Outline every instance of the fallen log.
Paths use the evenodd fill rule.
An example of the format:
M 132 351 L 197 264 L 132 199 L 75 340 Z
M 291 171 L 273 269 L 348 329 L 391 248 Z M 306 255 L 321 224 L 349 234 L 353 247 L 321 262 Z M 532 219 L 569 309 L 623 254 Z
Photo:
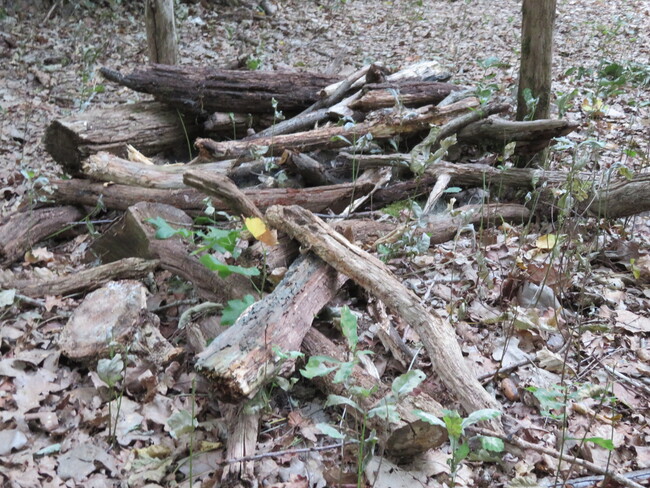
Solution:
M 45 131 L 44 141 L 45 149 L 64 170 L 73 175 L 80 174 L 82 161 L 90 155 L 102 151 L 106 151 L 123 158 L 127 157 L 126 145 L 130 144 L 147 156 L 163 153 L 170 159 L 191 159 L 191 149 L 188 145 L 187 138 L 194 139 L 200 132 L 200 126 L 190 117 L 183 116 L 176 110 L 157 102 L 143 102 L 141 103 L 121 105 L 116 107 L 95 109 L 52 121 Z
M 208 68 L 184 67 L 154 64 L 145 69 L 137 69 L 127 76 L 109 68 L 101 68 L 100 72 L 107 79 L 137 91 L 154 95 L 156 99 L 185 112 L 207 116 L 213 112 L 258 113 L 274 113 L 272 99 L 277 100 L 277 109 L 286 112 L 297 112 L 306 108 L 317 100 L 319 91 L 338 80 L 334 77 L 320 74 L 284 71 L 245 71 L 217 70 Z
M 194 144 L 206 160 L 227 159 L 240 157 L 248 155 L 255 148 L 266 148 L 265 155 L 280 155 L 284 150 L 291 149 L 306 152 L 318 149 L 330 149 L 349 146 L 362 137 L 370 135 L 375 139 L 383 139 L 401 135 L 413 134 L 427 129 L 432 125 L 442 125 L 456 117 L 479 107 L 479 101 L 475 98 L 469 98 L 443 108 L 438 108 L 434 106 L 427 106 L 415 109 L 407 114 L 395 113 L 388 115 L 378 116 L 376 120 L 370 120 L 349 127 L 345 126 L 336 126 L 317 129 L 311 131 L 261 138 L 248 141 L 233 141 L 217 142 L 210 139 L 197 139 Z
M 65 206 L 21 211 L 5 216 L 0 223 L 0 264 L 6 266 L 21 258 L 31 247 L 56 233 L 61 231 L 71 224 L 83 218 L 83 213 L 75 207 Z
M 528 168 L 514 168 L 502 169 L 480 164 L 454 164 L 441 162 L 427 169 L 426 173 L 435 178 L 444 173 L 449 173 L 452 184 L 471 186 L 505 188 L 543 188 L 542 199 L 536 211 L 550 215 L 557 214 L 554 202 L 556 198 L 551 191 L 567 184 L 569 178 L 581 180 L 584 193 L 582 201 L 574 197 L 571 209 L 573 213 L 600 218 L 622 218 L 638 214 L 650 210 L 650 174 L 645 173 L 626 179 L 594 181 L 594 176 L 589 173 L 572 174 L 568 172 Z
M 460 86 L 432 81 L 403 80 L 394 82 L 367 84 L 363 88 L 361 97 L 350 104 L 350 108 L 355 110 L 368 111 L 399 105 L 407 107 L 413 107 L 432 104 L 436 105 L 454 91 L 461 90 Z
M 17 280 L 9 282 L 0 282 L 0 286 L 7 288 L 15 288 L 25 295 L 32 297 L 57 296 L 69 295 L 75 293 L 92 291 L 104 285 L 110 281 L 114 281 L 130 279 L 140 279 L 148 273 L 153 271 L 160 265 L 158 260 L 147 260 L 139 258 L 125 258 L 114 262 L 79 271 L 69 275 L 62 276 L 44 281 L 40 280 Z
M 292 264 L 284 278 L 271 294 L 255 303 L 242 314 L 233 326 L 215 338 L 205 350 L 197 356 L 196 369 L 211 380 L 218 396 L 221 400 L 235 403 L 254 396 L 260 387 L 282 371 L 290 371 L 294 365 L 292 361 L 283 362 L 274 351 L 274 346 L 284 353 L 299 350 L 303 338 L 311 326 L 313 318 L 335 295 L 347 278 L 336 272 L 324 262 L 312 255 L 301 258 Z
M 396 406 L 401 421 L 392 423 L 378 416 L 370 418 L 359 418 L 360 422 L 367 422 L 367 430 L 374 429 L 387 455 L 394 459 L 407 460 L 430 449 L 438 447 L 448 440 L 446 429 L 425 422 L 414 415 L 413 410 L 419 409 L 441 417 L 443 408 L 435 399 L 424 392 L 401 397 Z M 346 397 L 350 396 L 349 387 L 351 385 L 375 392 L 369 397 L 353 398 L 366 411 L 381 405 L 381 401 L 391 393 L 391 388 L 383 384 L 359 366 L 355 366 L 347 383 L 333 381 L 334 371 L 326 376 L 310 379 L 326 394 L 333 394 Z M 302 342 L 302 350 L 309 356 L 326 356 L 342 361 L 348 360 L 348 354 L 317 330 L 310 328 Z M 361 413 L 349 408 L 350 413 L 357 416 Z
M 463 358 L 455 333 L 449 322 L 424 307 L 418 297 L 401 283 L 382 262 L 352 244 L 308 211 L 296 206 L 287 207 L 273 206 L 266 211 L 266 220 L 273 226 L 289 234 L 340 272 L 348 276 L 381 300 L 398 314 L 414 328 L 423 342 L 433 365 L 433 369 L 450 391 L 459 401 L 467 412 L 485 408 L 500 408 L 499 404 L 478 382 L 470 367 Z
M 124 210 L 140 202 L 155 202 L 171 205 L 192 215 L 201 214 L 205 208 L 206 195 L 194 189 L 167 190 L 97 183 L 84 180 L 75 179 L 71 180 L 52 180 L 51 185 L 53 190 L 49 197 L 60 203 L 94 206 L 101 202 L 107 209 Z M 372 190 L 375 185 L 371 182 L 354 182 L 334 185 L 300 189 L 285 188 L 261 189 L 243 189 L 243 193 L 250 197 L 254 204 L 263 211 L 270 206 L 278 204 L 296 204 L 315 212 L 324 212 L 330 208 L 336 212 L 345 208 L 352 195 L 362 195 Z M 228 206 L 223 202 L 213 198 L 212 203 L 216 210 L 227 210 Z
M 131 257 L 160 260 L 160 266 L 194 284 L 197 292 L 204 299 L 224 303 L 229 300 L 239 298 L 255 292 L 250 280 L 239 274 L 233 274 L 224 279 L 207 268 L 199 261 L 198 256 L 192 254 L 192 246 L 184 242 L 178 237 L 162 240 L 155 238 L 155 228 L 146 220 L 161 217 L 175 227 L 191 227 L 193 223 L 192 219 L 179 209 L 168 205 L 140 202 L 128 208 L 122 217 L 91 245 L 92 251 L 105 262 Z

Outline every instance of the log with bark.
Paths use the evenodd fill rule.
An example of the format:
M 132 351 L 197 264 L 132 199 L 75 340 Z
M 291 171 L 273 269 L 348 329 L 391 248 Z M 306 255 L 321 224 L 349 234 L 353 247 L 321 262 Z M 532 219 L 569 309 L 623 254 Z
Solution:
M 129 76 L 107 68 L 101 68 L 102 75 L 107 79 L 137 91 L 154 95 L 157 99 L 184 112 L 207 116 L 214 112 L 259 113 L 274 113 L 272 99 L 277 100 L 277 109 L 286 112 L 298 112 L 306 108 L 317 100 L 321 89 L 337 81 L 335 77 L 320 74 L 284 71 L 238 71 L 191 67 L 182 67 L 154 64 L 145 69 L 134 70 Z
M 159 102 L 142 102 L 134 104 L 127 104 L 109 108 L 98 108 L 52 121 L 46 130 L 44 138 L 45 150 L 69 173 L 76 176 L 80 173 L 82 161 L 90 155 L 104 150 L 123 158 L 127 156 L 127 144 L 131 145 L 147 156 L 164 153 L 170 159 L 188 160 L 192 158 L 187 142 L 200 134 L 200 125 L 191 117 L 185 116 Z
M 78 208 L 71 206 L 65 206 L 21 211 L 5 216 L 0 223 L 0 264 L 8 265 L 20 258 L 34 245 L 63 230 L 83 218 L 83 214 Z
M 177 237 L 163 240 L 155 238 L 155 227 L 147 220 L 161 217 L 174 227 L 190 228 L 194 222 L 189 216 L 177 208 L 167 205 L 142 202 L 131 206 L 118 221 L 93 243 L 91 250 L 105 262 L 109 262 L 129 257 L 137 257 L 145 259 L 158 259 L 162 267 L 194 284 L 199 295 L 205 299 L 222 303 L 254 293 L 253 285 L 248 278 L 238 274 L 233 274 L 224 278 L 206 268 L 192 252 L 194 248 Z
M 398 105 L 409 107 L 413 107 L 432 104 L 436 105 L 448 96 L 451 92 L 461 90 L 460 86 L 432 81 L 402 80 L 404 81 L 368 84 L 364 86 L 362 97 L 350 104 L 350 109 L 368 111 Z
M 450 391 L 468 412 L 485 408 L 500 408 L 498 403 L 478 382 L 469 365 L 463 357 L 453 329 L 449 323 L 434 311 L 427 310 L 416 295 L 407 289 L 390 271 L 382 262 L 352 244 L 308 211 L 296 206 L 288 207 L 274 206 L 267 210 L 266 219 L 270 224 L 292 236 L 338 271 L 345 274 L 378 298 L 413 327 L 423 342 L 433 364 L 433 368 Z

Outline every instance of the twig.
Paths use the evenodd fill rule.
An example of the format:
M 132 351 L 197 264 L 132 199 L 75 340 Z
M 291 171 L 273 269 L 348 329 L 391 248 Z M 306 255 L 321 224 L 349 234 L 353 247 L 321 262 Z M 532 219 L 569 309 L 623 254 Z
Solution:
M 344 447 L 344 443 L 330 445 L 310 447 L 311 448 L 304 448 L 284 450 L 257 454 L 238 458 L 228 459 L 219 463 L 221 465 L 225 465 L 235 463 L 253 461 L 270 457 L 277 457 L 286 455 L 297 454 L 308 452 L 312 452 L 337 449 Z
M 555 450 L 531 443 L 515 437 L 510 437 L 500 434 L 488 429 L 473 427 L 468 428 L 468 430 L 484 436 L 496 437 L 502 439 L 505 443 L 513 445 L 522 449 L 528 449 L 545 454 L 565 462 L 572 463 L 593 472 L 610 478 L 623 486 L 630 488 L 644 488 L 643 486 L 629 479 L 623 475 L 608 471 L 607 469 L 588 461 L 561 453 Z

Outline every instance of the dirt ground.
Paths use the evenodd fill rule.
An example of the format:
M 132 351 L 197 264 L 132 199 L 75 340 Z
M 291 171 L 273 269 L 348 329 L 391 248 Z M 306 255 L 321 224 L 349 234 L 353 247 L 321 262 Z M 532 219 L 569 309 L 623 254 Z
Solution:
M 249 9 L 198 3 L 177 5 L 180 64 L 218 67 L 253 66 L 260 70 L 293 69 L 344 75 L 368 63 L 381 62 L 394 70 L 422 60 L 438 60 L 451 74 L 453 83 L 477 86 L 500 97 L 511 98 L 516 91 L 522 2 L 511 0 L 277 0 L 277 12 L 272 17 L 255 14 Z M 145 28 L 139 1 L 116 0 L 0 1 L 0 218 L 33 202 L 34 187 L 61 173 L 59 167 L 45 151 L 41 139 L 50 121 L 92 108 L 133 102 L 147 97 L 104 81 L 97 70 L 104 66 L 128 72 L 147 63 Z M 1 434 L 31 425 L 29 444 L 0 454 L 0 478 L 13 487 L 124 486 L 129 475 L 131 486 L 173 486 L 177 477 L 164 473 L 176 468 L 188 474 L 181 460 L 187 451 L 157 419 L 188 407 L 187 374 L 176 381 L 186 385 L 147 407 L 125 398 L 125 410 L 149 423 L 154 433 L 123 433 L 123 450 L 113 450 L 92 467 L 74 449 L 86 445 L 107 447 L 99 438 L 102 405 L 87 392 L 101 383 L 89 372 L 64 362 L 58 371 L 46 373 L 41 383 L 8 367 L 14 343 L 31 332 L 35 318 L 6 314 L 0 309 L 0 444 L 17 441 Z M 568 149 L 552 153 L 552 167 L 564 168 L 583 163 L 585 170 L 649 172 L 650 155 L 650 0 L 558 0 L 554 63 L 554 118 L 560 114 L 582 126 L 564 142 Z M 575 399 L 570 435 L 612 439 L 617 449 L 611 460 L 624 471 L 650 468 L 648 412 L 650 364 L 647 348 L 650 296 L 648 284 L 633 280 L 631 268 L 609 267 L 602 260 L 592 273 L 574 272 L 571 292 L 596 297 L 592 309 L 581 308 L 581 334 L 573 362 L 588 370 L 580 380 L 610 386 L 603 363 L 636 380 L 638 388 L 619 381 L 612 390 L 619 403 L 598 426 L 578 416 L 583 399 Z M 504 486 L 518 475 L 552 479 L 555 466 L 541 454 L 526 454 L 485 470 L 480 463 L 466 465 L 460 477 L 461 486 Z M 335 459 L 313 455 L 308 461 L 266 460 L 260 463 L 258 476 L 275 486 L 308 486 L 288 483 L 309 469 L 314 475 L 309 486 L 326 486 Z M 445 296 L 469 295 L 459 284 L 435 285 L 431 305 L 457 318 L 466 355 L 491 370 L 498 363 L 480 358 L 484 343 L 497 347 L 501 337 L 492 330 L 475 331 L 455 315 Z M 439 275 L 477 278 L 474 244 L 468 239 L 439 247 L 435 259 Z M 603 246 L 630 242 L 642 255 L 650 252 L 650 217 L 646 215 L 603 226 Z M 531 404 L 509 403 L 509 414 L 519 419 L 529 441 L 559 448 L 561 434 Z M 487 255 L 501 264 L 519 254 L 531 259 L 537 237 L 550 230 L 544 226 L 529 235 L 501 241 Z M 150 442 L 171 445 L 173 455 L 164 467 L 149 465 L 146 476 L 131 447 Z M 443 487 L 433 466 L 444 465 L 449 453 L 433 454 L 409 484 Z M 420 294 L 431 291 L 432 275 L 398 264 L 410 287 Z M 60 425 L 51 431 L 24 421 L 25 413 L 52 411 L 61 408 Z M 605 466 L 610 460 L 608 449 L 578 446 L 575 452 Z M 494 292 L 471 292 L 464 303 L 470 317 L 479 304 L 494 298 Z M 16 407 L 13 398 L 17 389 L 47 388 L 46 392 Z M 274 434 L 270 419 L 257 447 L 288 446 Z M 202 419 L 203 439 L 208 441 L 225 427 L 211 424 L 208 405 Z M 560 376 L 556 372 L 524 377 L 528 384 L 552 385 Z M 300 407 L 305 417 L 320 415 L 322 404 L 305 402 Z M 597 320 L 608 320 L 618 328 L 603 333 Z M 581 151 L 586 141 L 599 141 L 598 150 Z M 601 363 L 584 365 L 587 357 L 596 355 Z M 59 457 L 43 450 L 57 443 Z M 200 467 L 216 470 L 206 455 Z M 639 330 L 625 327 L 630 321 L 641 324 Z M 88 472 L 83 478 L 70 473 L 75 469 Z M 31 361 L 34 372 L 46 368 Z M 63 393 L 74 389 L 77 399 Z M 623 76 L 610 74 L 620 68 Z M 294 425 L 288 436 L 300 430 Z M 609 314 L 618 309 L 618 319 Z

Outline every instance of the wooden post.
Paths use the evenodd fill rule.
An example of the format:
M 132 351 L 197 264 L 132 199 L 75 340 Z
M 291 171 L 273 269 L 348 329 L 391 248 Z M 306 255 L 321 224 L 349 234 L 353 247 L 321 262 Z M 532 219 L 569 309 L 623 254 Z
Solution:
M 556 6 L 556 0 L 523 0 L 522 13 L 522 29 L 521 62 L 520 68 L 516 120 L 521 121 L 527 117 L 528 111 L 524 96 L 524 90 L 530 89 L 532 96 L 539 99 L 531 120 L 548 118 L 550 105 L 552 54 L 553 42 L 553 29 Z
M 174 17 L 174 0 L 145 0 L 145 17 L 150 63 L 173 65 L 177 64 L 178 49 Z

